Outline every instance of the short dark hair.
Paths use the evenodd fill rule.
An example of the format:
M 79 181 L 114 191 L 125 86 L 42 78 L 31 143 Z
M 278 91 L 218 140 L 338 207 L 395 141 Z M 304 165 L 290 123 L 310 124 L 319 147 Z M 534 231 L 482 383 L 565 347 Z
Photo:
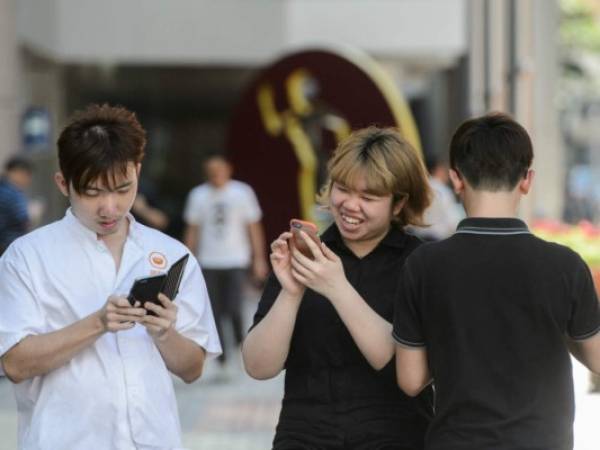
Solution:
M 455 132 L 450 143 L 450 165 L 452 169 L 460 173 L 473 188 L 492 191 L 512 190 L 527 173 L 533 160 L 533 148 L 530 137 L 525 129 L 507 114 L 495 112 L 483 116 L 470 119 L 461 124 Z
M 72 185 L 76 192 L 80 193 L 95 180 L 100 179 L 107 185 L 115 184 L 116 173 L 126 174 L 128 162 L 140 163 L 143 159 L 146 140 L 146 133 L 133 112 L 118 106 L 92 104 L 72 116 L 60 135 L 57 142 L 58 150 L 59 166 L 68 186 Z
M 16 170 L 21 170 L 29 173 L 33 173 L 33 165 L 30 160 L 22 156 L 13 156 L 7 160 L 4 166 L 5 171 L 8 172 Z

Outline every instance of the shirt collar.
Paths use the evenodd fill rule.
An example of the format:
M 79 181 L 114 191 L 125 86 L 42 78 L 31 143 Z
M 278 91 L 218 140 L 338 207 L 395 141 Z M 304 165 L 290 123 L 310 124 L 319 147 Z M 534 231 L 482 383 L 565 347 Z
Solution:
M 400 228 L 394 225 L 392 225 L 389 231 L 377 246 L 384 245 L 391 247 L 400 248 L 404 247 L 407 236 L 405 232 Z M 338 229 L 334 222 L 320 237 L 322 241 L 328 246 L 332 246 L 329 244 L 334 244 L 345 249 L 346 246 Z
M 71 206 L 66 211 L 64 219 L 67 224 L 78 232 L 83 237 L 97 244 L 101 244 L 101 241 L 95 232 L 84 225 L 73 213 Z M 126 217 L 128 218 L 129 222 L 128 234 L 127 239 L 131 238 L 136 244 L 141 245 L 141 233 L 140 226 L 131 213 L 128 213 Z
M 504 235 L 527 234 L 531 234 L 525 222 L 517 218 L 497 218 L 469 217 L 464 219 L 458 224 L 456 234 L 471 234 L 494 235 Z

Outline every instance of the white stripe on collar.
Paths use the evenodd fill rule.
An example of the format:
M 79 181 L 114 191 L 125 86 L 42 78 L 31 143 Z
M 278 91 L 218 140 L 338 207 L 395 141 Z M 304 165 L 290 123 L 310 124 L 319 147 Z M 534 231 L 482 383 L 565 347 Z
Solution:
M 503 229 L 469 228 L 463 228 L 456 231 L 455 234 L 470 234 L 493 235 L 510 235 L 527 234 L 531 234 L 530 230 L 518 229 L 507 229 L 501 230 Z

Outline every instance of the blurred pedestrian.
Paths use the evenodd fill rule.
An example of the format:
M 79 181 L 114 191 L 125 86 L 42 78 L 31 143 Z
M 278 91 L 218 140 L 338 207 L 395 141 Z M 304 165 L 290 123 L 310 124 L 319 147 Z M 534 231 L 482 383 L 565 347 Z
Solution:
M 446 163 L 442 162 L 436 155 L 430 155 L 425 158 L 426 165 L 429 175 L 429 181 L 433 194 L 431 203 L 425 212 L 423 221 L 427 226 L 413 228 L 414 233 L 426 241 L 436 241 L 447 238 L 454 233 L 459 222 L 464 216 L 461 205 L 457 201 L 454 194 L 448 185 L 449 181 L 449 169 Z
M 11 242 L 28 231 L 30 226 L 30 219 L 28 211 L 28 201 L 25 192 L 31 184 L 33 167 L 30 161 L 24 157 L 16 156 L 9 159 L 6 163 L 4 168 L 4 172 L 0 178 L 0 255 L 2 255 Z
M 404 266 L 395 301 L 394 336 L 397 341 L 396 356 L 399 386 L 410 395 L 416 395 L 433 380 L 436 394 L 435 415 L 427 434 L 425 449 L 429 450 L 534 449 L 569 450 L 573 448 L 574 405 L 572 367 L 569 351 L 591 370 L 600 372 L 600 309 L 589 269 L 581 257 L 567 247 L 543 241 L 532 234 L 525 223 L 516 217 L 521 198 L 529 192 L 533 181 L 533 148 L 526 130 L 509 116 L 495 113 L 465 121 L 455 132 L 450 145 L 451 180 L 465 207 L 467 218 L 461 221 L 455 234 L 446 240 L 422 246 L 410 255 Z
M 165 272 L 170 264 L 190 252 L 180 242 L 135 221 L 130 213 L 136 194 L 146 140 L 144 130 L 133 113 L 121 107 L 92 105 L 71 118 L 58 140 L 59 171 L 55 175 L 56 185 L 71 204 L 64 218 L 34 231 L 14 241 L 0 259 L 0 346 L 1 368 L 14 384 L 18 413 L 18 448 L 26 450 L 87 449 L 176 449 L 182 446 L 178 412 L 170 372 L 188 383 L 200 377 L 206 358 L 219 354 L 220 348 L 201 272 L 194 258 L 188 262 L 177 297 L 170 299 L 160 293 L 158 303 L 131 304 L 126 296 L 136 279 Z
M 398 275 L 406 257 L 421 244 L 420 239 L 404 232 L 404 226 L 421 224 L 421 218 L 430 196 L 426 172 L 414 149 L 394 130 L 372 127 L 355 132 L 340 143 L 328 164 L 328 179 L 320 200 L 332 213 L 335 222 L 322 234 L 320 246 L 303 235 L 314 259 L 310 259 L 288 244 L 293 235 L 286 230 L 271 245 L 271 259 L 274 274 L 269 278 L 254 318 L 254 324 L 244 343 L 243 356 L 247 372 L 256 379 L 270 379 L 285 369 L 285 391 L 273 445 L 273 449 L 422 449 L 431 410 L 431 391 L 424 392 L 419 399 L 411 399 L 397 388 L 393 356 L 394 344 L 391 334 L 393 313 L 392 302 Z
M 203 165 L 207 182 L 192 189 L 188 196 L 184 212 L 185 227 L 184 242 L 197 256 L 205 278 L 219 334 L 223 347 L 223 352 L 219 358 L 221 365 L 225 365 L 227 353 L 227 340 L 224 336 L 223 328 L 226 321 L 231 322 L 236 346 L 240 345 L 244 336 L 244 327 L 242 319 L 242 299 L 248 268 L 255 282 L 263 282 L 269 271 L 266 258 L 264 233 L 261 221 L 262 213 L 254 191 L 248 184 L 232 179 L 233 167 L 223 156 L 216 155 L 207 159 Z

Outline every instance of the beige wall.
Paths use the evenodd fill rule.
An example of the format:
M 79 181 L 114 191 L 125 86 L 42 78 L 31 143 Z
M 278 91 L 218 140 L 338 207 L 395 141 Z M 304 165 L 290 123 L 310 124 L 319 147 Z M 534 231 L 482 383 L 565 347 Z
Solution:
M 509 111 L 529 132 L 533 141 L 535 154 L 534 167 L 536 174 L 533 189 L 521 204 L 521 216 L 528 221 L 538 218 L 561 219 L 564 200 L 564 150 L 559 130 L 559 117 L 555 104 L 559 66 L 557 42 L 558 36 L 559 10 L 556 2 L 545 0 L 520 0 L 515 3 L 513 35 L 509 26 L 511 19 L 508 0 L 471 0 L 469 10 L 470 34 L 469 38 L 470 56 L 470 107 L 472 115 L 478 115 L 491 110 Z M 511 40 L 514 36 L 514 67 L 511 68 Z
M 41 54 L 63 63 L 87 63 L 126 64 L 147 63 L 163 65 L 200 64 L 257 66 L 271 60 L 276 56 L 299 46 L 317 46 L 343 44 L 357 46 L 375 56 L 384 56 L 452 59 L 465 52 L 465 0 L 180 0 L 173 2 L 158 0 L 19 0 L 18 25 L 20 41 Z
M 18 131 L 20 112 L 19 87 L 18 80 L 19 63 L 17 49 L 16 22 L 16 0 L 0 0 L 0 163 L 3 163 L 5 159 L 19 148 Z

